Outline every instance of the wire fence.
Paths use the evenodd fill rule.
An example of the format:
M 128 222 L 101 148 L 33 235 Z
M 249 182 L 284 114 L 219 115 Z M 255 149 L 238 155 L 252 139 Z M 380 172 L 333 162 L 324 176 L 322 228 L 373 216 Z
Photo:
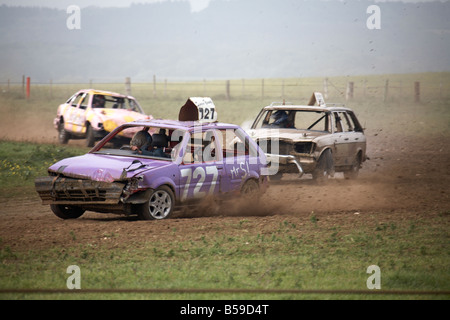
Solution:
M 171 81 L 167 79 L 158 79 L 154 77 L 152 82 L 133 83 L 130 78 L 125 78 L 123 82 L 112 82 L 107 83 L 91 80 L 86 83 L 54 83 L 50 80 L 46 82 L 34 82 L 28 77 L 23 77 L 21 81 L 9 81 L 0 82 L 0 92 L 4 95 L 11 94 L 17 97 L 30 98 L 66 99 L 79 89 L 92 88 L 125 93 L 143 99 L 164 99 L 172 100 L 195 96 L 208 96 L 218 100 L 248 100 L 252 99 L 277 101 L 290 100 L 294 103 L 305 103 L 314 91 L 322 92 L 326 101 L 335 100 L 339 102 L 373 100 L 380 102 L 402 101 L 406 102 L 427 103 L 431 101 L 444 102 L 450 100 L 450 73 L 436 73 L 432 74 L 377 76 L 340 77 L 320 78 L 257 79 L 210 80 L 194 81 Z

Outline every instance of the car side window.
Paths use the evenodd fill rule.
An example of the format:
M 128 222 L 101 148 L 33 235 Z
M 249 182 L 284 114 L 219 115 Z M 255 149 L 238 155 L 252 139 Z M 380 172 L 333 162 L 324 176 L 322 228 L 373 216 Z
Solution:
M 86 92 L 85 95 L 84 93 L 80 100 L 81 101 L 80 106 L 81 109 L 86 109 L 88 106 L 89 100 L 89 96 Z
M 131 99 L 127 99 L 128 103 L 128 106 L 125 106 L 126 109 L 130 109 L 132 111 L 139 112 L 139 109 L 136 104 L 134 100 Z
M 215 138 L 214 131 L 208 130 L 209 131 L 197 132 L 192 133 L 187 145 L 185 153 L 183 157 L 183 163 L 187 164 L 196 163 L 204 163 L 210 161 L 214 161 L 218 160 L 217 145 Z
M 363 129 L 360 124 L 354 113 L 350 111 L 348 111 L 347 114 L 349 121 L 353 126 L 353 131 L 356 132 L 363 132 Z
M 127 109 L 127 107 L 124 99 L 116 97 L 110 97 L 112 98 L 110 102 L 107 106 L 105 104 L 105 107 L 109 107 L 113 109 Z
M 225 130 L 219 130 L 220 134 L 219 134 L 221 141 L 223 157 L 225 158 L 229 157 L 233 157 L 246 155 L 250 155 L 250 148 L 248 139 L 244 138 L 243 140 L 236 130 L 232 129 L 227 129 Z
M 346 112 L 339 112 L 340 117 L 342 126 L 343 126 L 343 130 L 346 132 L 350 132 L 354 131 L 354 127 L 352 122 L 350 118 L 349 117 Z
M 334 112 L 334 132 L 339 133 L 339 132 L 343 132 L 341 121 L 341 119 L 338 113 L 339 112 Z
M 80 98 L 82 98 L 84 94 L 83 93 L 79 93 L 81 94 L 75 95 L 70 99 L 68 103 L 69 103 L 71 107 L 77 107 L 78 103 L 80 100 Z

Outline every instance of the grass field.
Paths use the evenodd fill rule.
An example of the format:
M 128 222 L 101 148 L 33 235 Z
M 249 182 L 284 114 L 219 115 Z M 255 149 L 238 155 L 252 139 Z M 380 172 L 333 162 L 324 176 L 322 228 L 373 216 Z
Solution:
M 286 215 L 213 217 L 162 221 L 155 230 L 150 222 L 110 218 L 103 220 L 93 217 L 77 222 L 59 221 L 47 210 L 36 208 L 37 218 L 25 215 L 26 219 L 44 221 L 44 228 L 38 232 L 52 234 L 58 227 L 64 230 L 54 245 L 21 246 L 21 241 L 28 237 L 27 230 L 21 230 L 19 215 L 17 229 L 25 233 L 17 235 L 18 243 L 12 243 L 6 236 L 0 237 L 0 289 L 66 289 L 66 267 L 77 264 L 81 269 L 82 289 L 235 289 L 366 290 L 367 267 L 374 264 L 380 266 L 382 290 L 450 290 L 449 207 L 443 191 L 441 204 L 418 208 L 368 210 L 361 215 L 353 210 L 342 212 L 313 212 Z M 347 103 L 357 114 L 366 130 L 370 142 L 383 135 L 385 145 L 377 146 L 377 151 L 391 149 L 391 136 L 411 139 L 440 138 L 437 149 L 446 149 L 450 135 L 450 73 L 372 76 L 329 78 L 329 101 Z M 34 85 L 29 100 L 25 99 L 21 87 L 14 86 L 0 94 L 0 109 L 4 116 L 0 121 L 0 216 L 5 217 L 15 213 L 10 204 L 29 201 L 40 206 L 33 184 L 35 176 L 46 175 L 47 166 L 60 159 L 84 153 L 89 150 L 74 142 L 62 147 L 56 144 L 56 131 L 51 125 L 57 106 L 85 85 L 55 85 Z M 189 96 L 211 96 L 218 108 L 220 121 L 243 124 L 254 118 L 262 106 L 281 100 L 306 103 L 313 91 L 322 91 L 323 78 L 311 79 L 265 79 L 263 94 L 260 80 L 230 80 L 230 100 L 225 95 L 225 81 L 183 83 L 157 82 L 155 96 L 152 84 L 132 84 L 132 91 L 147 112 L 155 117 L 176 118 L 180 107 Z M 450 295 L 380 295 L 324 294 L 214 293 L 40 294 L 10 293 L 0 295 L 0 299 L 293 299 L 448 299 Z M 355 98 L 345 101 L 345 90 L 347 81 L 355 82 Z M 124 92 L 123 84 L 94 84 L 95 88 Z M 421 102 L 414 103 L 413 81 L 421 81 Z M 92 237 L 87 238 L 81 229 L 93 227 Z M 141 230 L 141 238 L 132 238 L 127 232 Z M 387 99 L 384 92 L 386 78 L 390 81 Z M 394 162 L 399 155 L 389 153 L 386 157 Z M 5 232 L 12 227 L 8 222 L 0 226 Z M 436 158 L 447 159 L 442 152 Z
M 389 224 L 378 224 L 375 212 L 365 224 L 330 227 L 329 223 L 323 224 L 312 216 L 308 222 L 288 217 L 270 230 L 258 231 L 254 219 L 230 219 L 224 234 L 218 224 L 214 235 L 188 239 L 179 238 L 176 227 L 166 231 L 173 237 L 173 241 L 143 240 L 130 246 L 120 245 L 113 247 L 106 245 L 78 244 L 76 231 L 69 235 L 73 244 L 69 247 L 55 247 L 44 250 L 17 252 L 3 245 L 0 254 L 1 288 L 31 288 L 64 289 L 68 275 L 65 271 L 68 265 L 76 264 L 81 268 L 82 289 L 212 289 L 275 289 L 366 290 L 367 266 L 378 265 L 381 270 L 381 285 L 384 290 L 443 290 L 449 286 L 448 263 L 448 212 L 444 212 L 430 220 L 408 221 L 396 221 Z M 2 298 L 24 298 L 28 299 L 59 298 L 89 299 L 94 298 L 163 299 L 309 299 L 315 298 L 364 299 L 375 298 L 369 294 L 355 296 L 351 294 L 326 295 L 266 294 L 216 294 L 212 293 L 196 294 L 102 294 L 49 294 L 20 294 L 2 295 Z M 383 299 L 416 299 L 441 298 L 438 296 L 416 295 L 386 296 L 374 296 Z M 118 233 L 104 234 L 104 238 L 120 237 Z

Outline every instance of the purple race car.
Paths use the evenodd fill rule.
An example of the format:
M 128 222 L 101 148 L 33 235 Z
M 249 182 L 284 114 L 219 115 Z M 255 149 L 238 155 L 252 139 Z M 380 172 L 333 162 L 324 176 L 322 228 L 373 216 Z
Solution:
M 176 207 L 193 204 L 210 195 L 224 200 L 239 196 L 247 196 L 251 199 L 265 191 L 267 184 L 267 168 L 265 155 L 256 143 L 237 125 L 213 122 L 162 120 L 142 120 L 121 125 L 103 139 L 86 155 L 65 159 L 54 164 L 48 170 L 50 176 L 37 178 L 35 182 L 36 189 L 44 204 L 49 204 L 53 212 L 59 217 L 65 219 L 79 218 L 86 210 L 109 213 L 117 213 L 129 215 L 136 214 L 143 220 L 169 218 Z M 135 133 L 130 145 L 117 146 L 111 142 L 116 135 L 124 135 L 128 131 Z

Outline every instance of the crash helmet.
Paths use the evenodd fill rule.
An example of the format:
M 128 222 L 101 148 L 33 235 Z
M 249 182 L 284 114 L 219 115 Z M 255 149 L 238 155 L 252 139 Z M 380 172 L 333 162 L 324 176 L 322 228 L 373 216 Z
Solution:
M 130 142 L 130 146 L 135 146 L 139 148 L 140 148 L 146 144 L 148 144 L 150 145 L 152 141 L 152 136 L 146 131 L 141 130 L 141 131 L 136 132 Z
M 105 103 L 106 100 L 104 95 L 95 95 L 94 98 L 93 103 L 95 107 L 102 107 L 106 104 Z
M 275 124 L 276 122 L 277 124 L 282 123 L 288 120 L 288 116 L 286 112 L 287 111 L 281 110 L 277 110 L 276 112 L 271 115 L 271 119 L 273 119 Z

